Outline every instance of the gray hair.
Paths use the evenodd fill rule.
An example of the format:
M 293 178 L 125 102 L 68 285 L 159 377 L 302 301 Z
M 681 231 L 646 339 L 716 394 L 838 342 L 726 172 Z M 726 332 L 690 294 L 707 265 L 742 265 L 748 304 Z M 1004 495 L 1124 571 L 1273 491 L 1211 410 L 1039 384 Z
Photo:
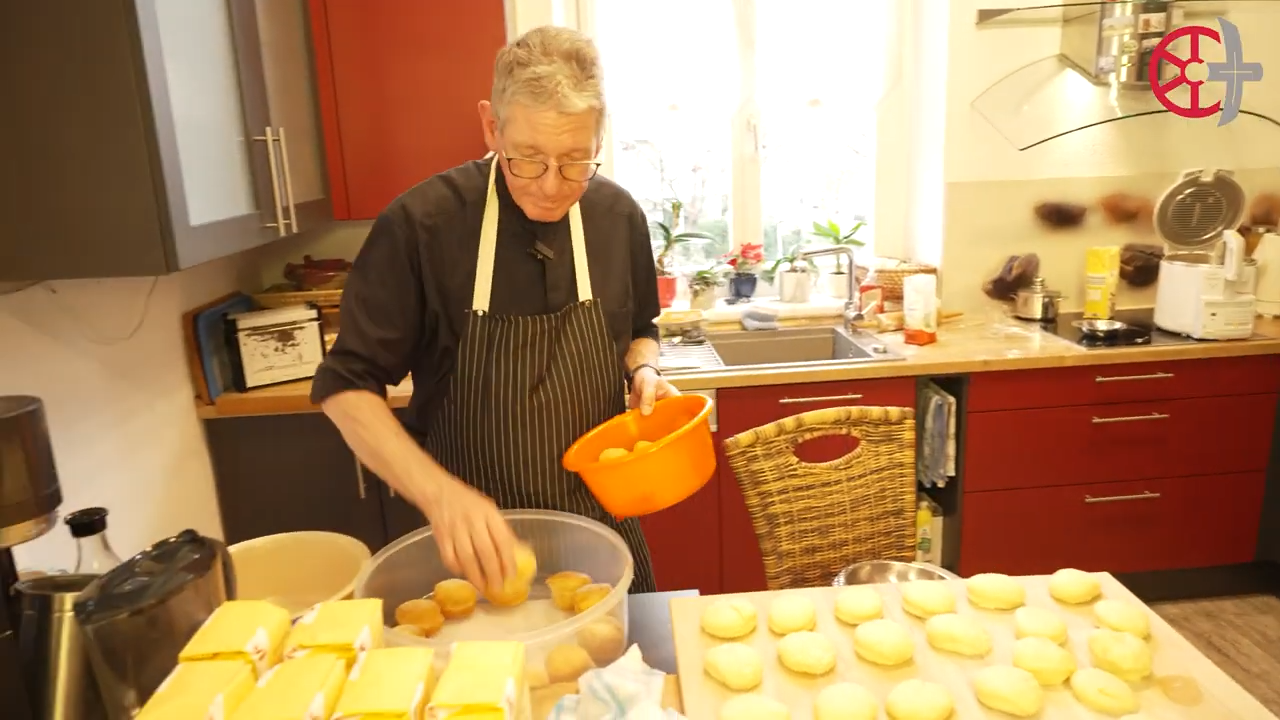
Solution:
M 602 133 L 605 102 L 603 87 L 603 74 L 598 51 L 593 41 L 585 35 L 570 29 L 554 26 L 542 26 L 529 31 L 499 51 L 495 63 L 491 102 L 495 117 L 502 123 L 504 109 L 513 103 L 525 104 L 532 108 L 574 114 L 593 111 L 597 114 Z

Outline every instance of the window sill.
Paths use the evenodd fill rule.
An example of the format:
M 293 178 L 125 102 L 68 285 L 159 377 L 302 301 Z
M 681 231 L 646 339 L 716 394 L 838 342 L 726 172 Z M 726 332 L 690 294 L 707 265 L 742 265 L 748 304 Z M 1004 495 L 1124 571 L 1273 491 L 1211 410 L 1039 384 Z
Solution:
M 725 298 L 718 298 L 715 307 L 703 311 L 703 320 L 708 323 L 738 322 L 747 309 L 755 309 L 770 313 L 780 319 L 840 318 L 844 311 L 845 300 L 814 294 L 807 303 L 783 303 L 775 297 L 756 297 L 747 302 L 733 305 L 726 303 Z M 658 319 L 658 325 L 664 324 L 664 318 L 670 313 L 683 313 L 690 310 L 688 299 L 676 299 L 670 308 L 665 309 Z

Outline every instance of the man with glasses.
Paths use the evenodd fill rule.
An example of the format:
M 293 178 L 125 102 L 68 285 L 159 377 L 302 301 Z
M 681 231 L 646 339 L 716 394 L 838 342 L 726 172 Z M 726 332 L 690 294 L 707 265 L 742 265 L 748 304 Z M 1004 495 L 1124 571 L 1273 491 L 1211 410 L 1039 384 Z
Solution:
M 564 28 L 533 29 L 498 53 L 491 99 L 478 104 L 490 156 L 435 175 L 399 196 L 375 221 L 344 289 L 339 339 L 314 379 L 312 394 L 362 462 L 427 515 L 446 563 L 482 589 L 498 586 L 514 573 L 513 535 L 498 508 L 537 508 L 571 512 L 603 522 L 621 533 L 636 561 L 632 592 L 655 590 L 647 547 L 636 519 L 618 522 L 603 510 L 579 478 L 561 468 L 561 455 L 580 435 L 627 408 L 627 381 L 631 404 L 648 413 L 656 399 L 677 393 L 658 372 L 657 289 L 647 220 L 632 196 L 598 173 L 605 109 L 599 55 L 590 39 Z M 412 374 L 414 390 L 403 428 L 385 404 L 385 389 Z

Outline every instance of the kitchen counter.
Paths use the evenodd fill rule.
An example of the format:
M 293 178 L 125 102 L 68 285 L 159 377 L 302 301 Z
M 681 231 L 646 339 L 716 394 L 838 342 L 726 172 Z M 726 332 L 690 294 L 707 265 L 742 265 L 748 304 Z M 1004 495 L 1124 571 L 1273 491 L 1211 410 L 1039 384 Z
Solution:
M 667 377 L 682 391 L 797 383 L 982 372 L 1274 354 L 1280 354 L 1280 320 L 1258 318 L 1255 330 L 1260 339 L 1170 345 L 1088 350 L 1040 331 L 1035 324 L 1003 319 L 964 317 L 941 326 L 937 343 L 920 347 L 903 344 L 901 332 L 881 334 L 880 338 L 906 359 L 874 363 L 802 365 L 771 368 L 731 368 L 673 374 Z M 202 405 L 197 409 L 202 418 L 282 414 L 319 411 L 309 400 L 310 381 L 300 381 L 242 393 L 226 392 L 212 405 Z M 408 380 L 387 392 L 391 407 L 406 407 L 412 392 L 412 383 Z

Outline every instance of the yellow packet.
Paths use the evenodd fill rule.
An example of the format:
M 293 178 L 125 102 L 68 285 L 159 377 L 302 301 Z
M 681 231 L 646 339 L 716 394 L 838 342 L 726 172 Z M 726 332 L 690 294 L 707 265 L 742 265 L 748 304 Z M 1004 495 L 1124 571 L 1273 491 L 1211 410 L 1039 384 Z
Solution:
M 1092 319 L 1111 319 L 1115 313 L 1116 293 L 1118 288 L 1121 248 L 1117 246 L 1098 246 L 1087 249 L 1085 264 L 1085 292 L 1084 317 Z
M 250 663 L 258 678 L 268 670 L 282 660 L 283 642 L 290 628 L 290 617 L 287 611 L 267 601 L 245 600 L 225 602 L 212 613 L 179 654 L 179 662 L 235 659 Z
M 231 720 L 327 720 L 335 707 L 344 686 L 347 670 L 345 662 L 337 655 L 326 653 L 311 653 L 301 657 L 287 660 L 268 671 L 248 698 L 231 717 Z
M 455 642 L 451 648 L 449 661 L 431 698 L 428 708 L 428 717 L 432 720 L 447 718 L 454 720 L 516 720 L 518 712 L 527 701 L 528 691 L 525 675 L 525 648 L 523 643 L 508 641 Z
M 408 647 L 374 649 L 361 655 L 352 669 L 331 720 L 421 720 L 424 706 L 432 689 L 434 652 L 430 648 Z
M 383 608 L 381 598 L 346 600 L 323 603 L 311 609 L 295 623 L 285 642 L 284 657 L 288 659 L 312 652 L 322 652 L 335 654 L 343 658 L 349 669 L 359 653 L 383 647 Z
M 210 718 L 222 718 L 235 712 L 255 690 L 255 676 L 252 667 L 240 659 L 179 663 L 154 692 L 135 720 L 206 720 Z

